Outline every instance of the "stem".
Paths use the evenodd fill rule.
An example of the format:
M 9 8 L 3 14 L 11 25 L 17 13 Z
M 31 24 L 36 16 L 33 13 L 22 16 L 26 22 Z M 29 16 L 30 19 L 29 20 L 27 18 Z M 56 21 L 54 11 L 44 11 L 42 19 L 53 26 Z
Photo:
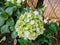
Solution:
M 14 45 L 17 45 L 17 41 L 18 40 L 14 39 Z
M 55 36 L 56 34 L 56 38 L 58 36 L 58 32 L 56 32 Z
M 56 45 L 60 45 L 58 43 L 58 39 L 56 37 L 52 36 L 52 38 L 56 40 Z
M 58 40 L 56 40 L 56 45 L 60 45 L 58 43 Z

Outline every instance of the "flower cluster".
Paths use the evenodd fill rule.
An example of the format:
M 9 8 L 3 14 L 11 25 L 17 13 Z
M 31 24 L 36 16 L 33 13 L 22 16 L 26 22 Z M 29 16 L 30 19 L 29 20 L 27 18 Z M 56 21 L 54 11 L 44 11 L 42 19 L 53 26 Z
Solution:
M 15 26 L 15 28 L 17 32 L 19 37 L 22 38 L 31 40 L 35 40 L 40 34 L 43 34 L 44 30 L 44 26 L 42 16 L 38 14 L 40 13 L 37 11 L 33 11 L 31 12 L 26 12 L 22 15 L 20 17 L 18 21 L 17 19 L 17 22 Z
M 10 3 L 18 5 L 16 6 L 22 6 L 20 5 L 26 1 L 24 0 L 6 0 L 7 4 Z

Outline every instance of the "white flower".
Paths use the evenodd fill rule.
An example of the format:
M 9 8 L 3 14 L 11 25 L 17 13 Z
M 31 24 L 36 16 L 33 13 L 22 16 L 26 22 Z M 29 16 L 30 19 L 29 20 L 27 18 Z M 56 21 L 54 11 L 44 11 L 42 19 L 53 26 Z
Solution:
M 47 23 L 47 20 L 44 20 L 44 23 Z
M 36 28 L 37 33 L 40 29 L 41 28 Z
M 29 19 L 27 19 L 26 22 L 29 22 Z
M 33 37 L 29 37 L 29 40 L 33 40 Z
M 21 0 L 24 2 L 26 0 Z
M 18 32 L 19 39 L 20 38 L 22 37 L 20 36 Z
M 27 18 L 28 16 L 28 18 L 31 17 L 31 14 L 28 14 Z
M 42 34 L 43 34 L 44 31 L 43 31 L 41 32 L 39 33 Z
M 10 0 L 12 1 L 10 2 L 14 4 L 14 0 Z
M 49 18 L 47 17 L 48 18 L 44 19 L 44 23 L 47 23 Z
M 25 29 L 28 29 L 28 27 L 25 27 Z
M 37 38 L 35 37 L 29 37 L 29 40 L 35 40 Z
M 43 20 L 43 18 L 41 17 L 38 19 Z
M 18 28 L 16 28 L 16 31 L 18 31 Z
M 16 3 L 20 4 L 21 2 L 21 0 L 17 0 Z
M 22 15 L 23 20 L 24 18 L 24 16 Z
M 32 12 L 36 15 L 39 15 L 39 12 L 37 11 Z
M 28 37 L 30 33 L 29 31 L 25 31 L 24 34 L 25 37 Z
M 9 2 L 10 1 L 12 0 L 5 0 Z
M 40 26 L 37 24 L 39 23 L 34 23 L 36 24 L 36 27 Z
M 32 40 L 32 38 L 29 38 L 29 40 Z
M 50 19 L 48 18 L 47 16 L 46 20 Z
M 43 27 L 43 30 L 41 30 L 40 34 L 43 34 L 45 29 Z
M 31 39 L 33 40 L 37 39 L 35 38 Z
M 20 39 L 22 35 L 22 31 L 18 31 L 18 35 Z
M 32 25 L 36 22 L 33 20 L 29 23 Z
M 17 25 L 21 22 L 18 20 L 16 24 Z

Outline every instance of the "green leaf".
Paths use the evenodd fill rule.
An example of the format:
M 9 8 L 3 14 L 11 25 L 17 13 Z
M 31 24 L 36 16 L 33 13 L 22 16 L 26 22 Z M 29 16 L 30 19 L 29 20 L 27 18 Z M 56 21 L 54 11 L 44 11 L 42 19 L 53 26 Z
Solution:
M 14 22 L 13 18 L 12 18 L 8 19 L 8 21 L 6 23 L 7 25 L 12 26 L 14 25 Z
M 5 0 L 0 0 L 0 7 L 3 7 L 5 2 Z
M 7 7 L 9 8 L 5 8 L 7 9 L 5 10 L 7 14 L 12 15 L 13 13 L 13 8 L 11 7 Z
M 59 41 L 60 39 L 60 35 L 59 33 L 57 37 L 58 39 Z
M 19 18 L 21 14 L 22 13 L 18 10 L 17 9 L 16 14 L 17 18 Z
M 18 39 L 19 44 L 22 45 L 36 45 L 30 40 L 26 40 L 22 38 L 20 39 Z
M 1 28 L 1 33 L 9 33 L 10 32 L 8 28 L 8 25 L 3 25 Z
M 49 44 L 50 45 L 55 45 L 55 40 L 51 38 L 50 37 Z
M 15 12 L 17 10 L 17 6 L 14 6 L 12 7 Z
M 0 16 L 3 11 L 4 11 L 3 8 L 0 7 Z
M 13 31 L 11 35 L 12 38 L 16 38 L 17 36 L 17 32 L 15 31 Z
M 49 27 L 52 31 L 53 32 L 59 31 L 58 30 L 56 23 L 53 23 L 53 22 L 49 24 Z
M 1 27 L 4 23 L 5 22 L 3 18 L 1 16 L 0 19 L 0 25 Z
M 4 20 L 7 20 L 9 16 L 7 13 L 3 12 L 2 11 L 1 18 L 2 16 Z
M 15 30 L 15 26 L 10 26 L 10 30 L 13 31 Z

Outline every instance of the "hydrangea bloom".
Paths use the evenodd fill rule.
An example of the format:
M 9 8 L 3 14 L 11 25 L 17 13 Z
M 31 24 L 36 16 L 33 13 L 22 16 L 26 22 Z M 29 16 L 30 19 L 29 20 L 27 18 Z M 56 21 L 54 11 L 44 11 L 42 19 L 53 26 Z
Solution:
M 19 37 L 22 38 L 31 40 L 35 40 L 40 34 L 43 34 L 44 30 L 44 26 L 42 18 L 41 20 L 42 16 L 38 14 L 36 14 L 33 12 L 25 12 L 24 14 L 20 16 L 19 20 L 17 20 L 17 22 L 15 26 L 15 28 L 17 32 Z M 38 13 L 38 12 L 37 11 L 37 13 Z
M 18 6 L 21 6 L 23 4 L 20 4 L 25 2 L 25 0 L 6 0 L 7 4 L 10 3 L 14 4 Z

